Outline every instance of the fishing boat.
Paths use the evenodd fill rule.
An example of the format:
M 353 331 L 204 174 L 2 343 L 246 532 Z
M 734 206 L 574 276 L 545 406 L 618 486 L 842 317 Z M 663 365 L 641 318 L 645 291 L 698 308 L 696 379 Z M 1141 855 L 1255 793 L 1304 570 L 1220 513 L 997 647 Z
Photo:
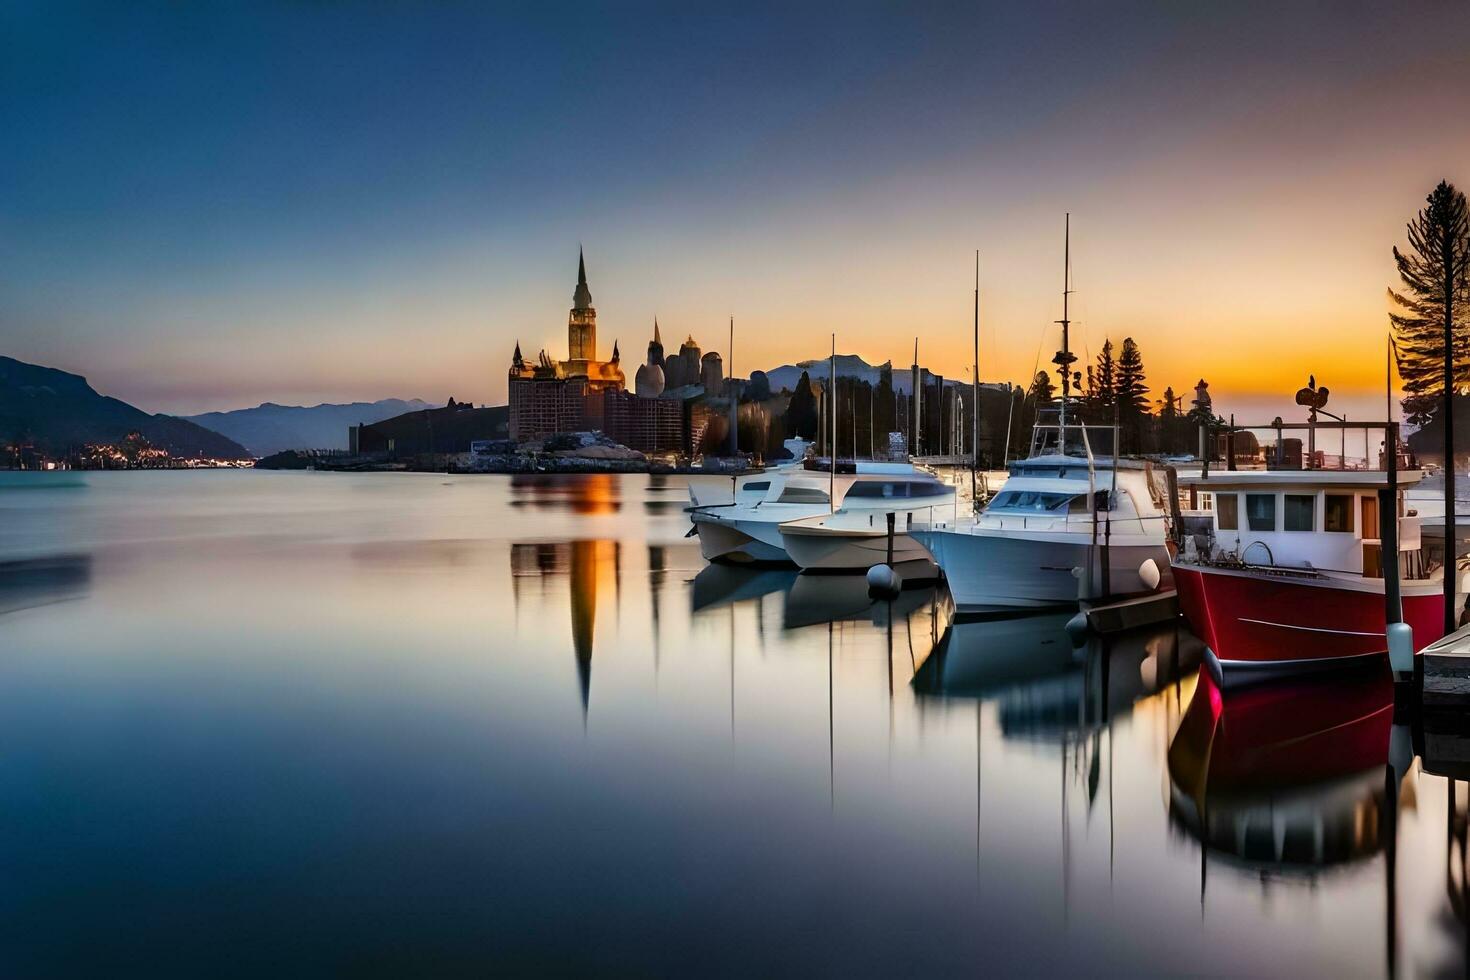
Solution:
M 1413 650 L 1420 650 L 1444 634 L 1443 569 L 1425 556 L 1418 515 L 1404 504 L 1404 491 L 1420 482 L 1422 471 L 1405 455 L 1389 466 L 1380 445 L 1385 423 L 1310 422 L 1287 425 L 1277 420 L 1268 426 L 1233 428 L 1226 436 L 1225 469 L 1179 473 L 1178 482 L 1206 519 L 1181 539 L 1172 564 L 1181 610 L 1206 644 L 1211 669 L 1226 676 L 1332 667 L 1357 659 L 1382 657 L 1388 651 L 1386 574 L 1398 579 L 1403 621 L 1412 629 Z M 1392 495 L 1398 519 L 1385 529 L 1379 510 Z M 1387 530 L 1397 541 L 1386 555 L 1382 536 Z

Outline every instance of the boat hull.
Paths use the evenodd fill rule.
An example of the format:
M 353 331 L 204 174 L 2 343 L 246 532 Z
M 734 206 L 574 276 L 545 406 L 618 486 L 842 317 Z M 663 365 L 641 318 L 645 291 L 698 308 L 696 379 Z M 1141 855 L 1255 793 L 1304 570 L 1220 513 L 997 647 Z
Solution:
M 1028 537 L 1013 533 L 995 534 L 916 529 L 911 535 L 930 551 L 943 573 L 959 615 L 1022 609 L 1040 609 L 1052 606 L 1073 605 L 1081 598 L 1100 598 L 1101 576 L 1099 568 L 1094 576 L 1095 596 L 1085 596 L 1086 588 L 1073 569 L 1085 569 L 1094 550 L 1089 543 L 1066 539 L 1060 535 Z M 1116 537 L 1109 547 L 1109 585 L 1114 596 L 1142 595 L 1155 591 L 1142 581 L 1139 571 L 1145 561 L 1152 559 L 1161 573 L 1157 591 L 1167 591 L 1171 586 L 1168 554 L 1162 542 L 1120 541 Z
M 823 572 L 864 572 L 876 565 L 888 562 L 888 535 L 859 531 L 795 525 L 786 525 L 781 528 L 781 540 L 790 559 L 804 571 Z M 892 564 L 905 580 L 933 579 L 938 577 L 938 568 L 928 550 L 906 533 L 895 533 L 893 540 Z
M 1181 564 L 1173 569 L 1181 610 L 1195 632 L 1203 640 L 1222 671 L 1306 671 L 1384 655 L 1387 651 L 1384 594 L 1382 580 L 1288 579 L 1245 569 L 1222 569 Z M 1413 631 L 1415 651 L 1442 636 L 1443 596 L 1437 587 L 1415 586 L 1405 588 L 1402 600 L 1405 621 Z
M 768 522 L 744 521 L 727 521 L 696 514 L 692 519 L 699 539 L 702 556 L 709 561 L 720 561 L 738 564 L 792 564 L 781 542 L 778 525 Z

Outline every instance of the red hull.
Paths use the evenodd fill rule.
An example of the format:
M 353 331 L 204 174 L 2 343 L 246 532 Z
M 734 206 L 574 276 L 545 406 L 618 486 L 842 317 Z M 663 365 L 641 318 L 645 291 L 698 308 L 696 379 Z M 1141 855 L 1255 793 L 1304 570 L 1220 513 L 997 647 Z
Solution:
M 1375 591 L 1353 590 L 1316 579 L 1313 583 L 1226 570 L 1175 565 L 1174 576 L 1181 610 L 1194 631 L 1222 663 L 1271 664 L 1308 663 L 1386 653 L 1386 624 L 1382 586 Z M 1403 595 L 1404 620 L 1412 629 L 1416 652 L 1443 636 L 1443 594 L 1419 593 Z

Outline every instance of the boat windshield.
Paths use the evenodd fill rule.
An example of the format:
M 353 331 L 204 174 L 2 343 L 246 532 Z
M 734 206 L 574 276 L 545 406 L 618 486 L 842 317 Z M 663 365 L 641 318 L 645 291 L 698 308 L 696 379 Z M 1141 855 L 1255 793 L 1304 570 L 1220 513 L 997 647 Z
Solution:
M 828 493 L 820 489 L 797 486 L 787 486 L 781 493 L 776 502 L 781 503 L 811 503 L 824 504 L 829 502 Z
M 869 481 L 854 484 L 847 492 L 847 498 L 906 498 L 940 496 L 950 492 L 950 488 L 936 481 Z
M 986 509 L 988 511 L 1005 511 L 1035 513 L 1062 513 L 1072 509 L 1085 509 L 1085 502 L 1082 495 L 1034 491 L 1001 491 Z

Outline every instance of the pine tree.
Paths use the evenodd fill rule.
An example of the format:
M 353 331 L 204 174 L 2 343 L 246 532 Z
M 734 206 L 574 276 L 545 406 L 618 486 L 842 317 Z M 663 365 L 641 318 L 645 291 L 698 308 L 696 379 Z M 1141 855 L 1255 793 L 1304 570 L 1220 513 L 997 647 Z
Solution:
M 803 371 L 788 406 L 784 419 L 784 427 L 788 437 L 798 437 L 810 440 L 816 438 L 818 425 L 818 413 L 816 400 L 808 373 Z
M 1117 363 L 1115 391 L 1119 404 L 1121 417 L 1127 422 L 1148 414 L 1149 403 L 1147 397 L 1149 389 L 1145 383 L 1145 373 L 1140 351 L 1133 338 L 1125 338 Z
M 1470 349 L 1466 345 L 1465 329 L 1470 323 L 1470 214 L 1464 194 L 1443 180 L 1426 197 L 1426 205 L 1407 225 L 1409 252 L 1392 249 L 1403 292 L 1387 291 L 1398 310 L 1389 314 L 1396 336 L 1397 360 L 1406 395 L 1403 405 L 1408 422 L 1422 426 L 1437 415 L 1444 398 L 1444 370 L 1446 321 L 1450 324 L 1454 350 L 1453 389 L 1462 394 L 1470 384 Z
M 1159 403 L 1159 418 L 1166 420 L 1174 420 L 1180 415 L 1178 400 L 1171 386 L 1167 386 Z
M 1048 372 L 1043 370 L 1038 372 L 1033 380 L 1028 395 L 1035 402 L 1040 405 L 1049 405 L 1055 398 L 1055 390 Z
M 1117 373 L 1111 340 L 1106 340 L 1096 359 L 1096 366 L 1090 375 L 1090 389 L 1093 395 L 1093 402 L 1097 421 L 1111 421 L 1112 410 L 1117 394 Z

